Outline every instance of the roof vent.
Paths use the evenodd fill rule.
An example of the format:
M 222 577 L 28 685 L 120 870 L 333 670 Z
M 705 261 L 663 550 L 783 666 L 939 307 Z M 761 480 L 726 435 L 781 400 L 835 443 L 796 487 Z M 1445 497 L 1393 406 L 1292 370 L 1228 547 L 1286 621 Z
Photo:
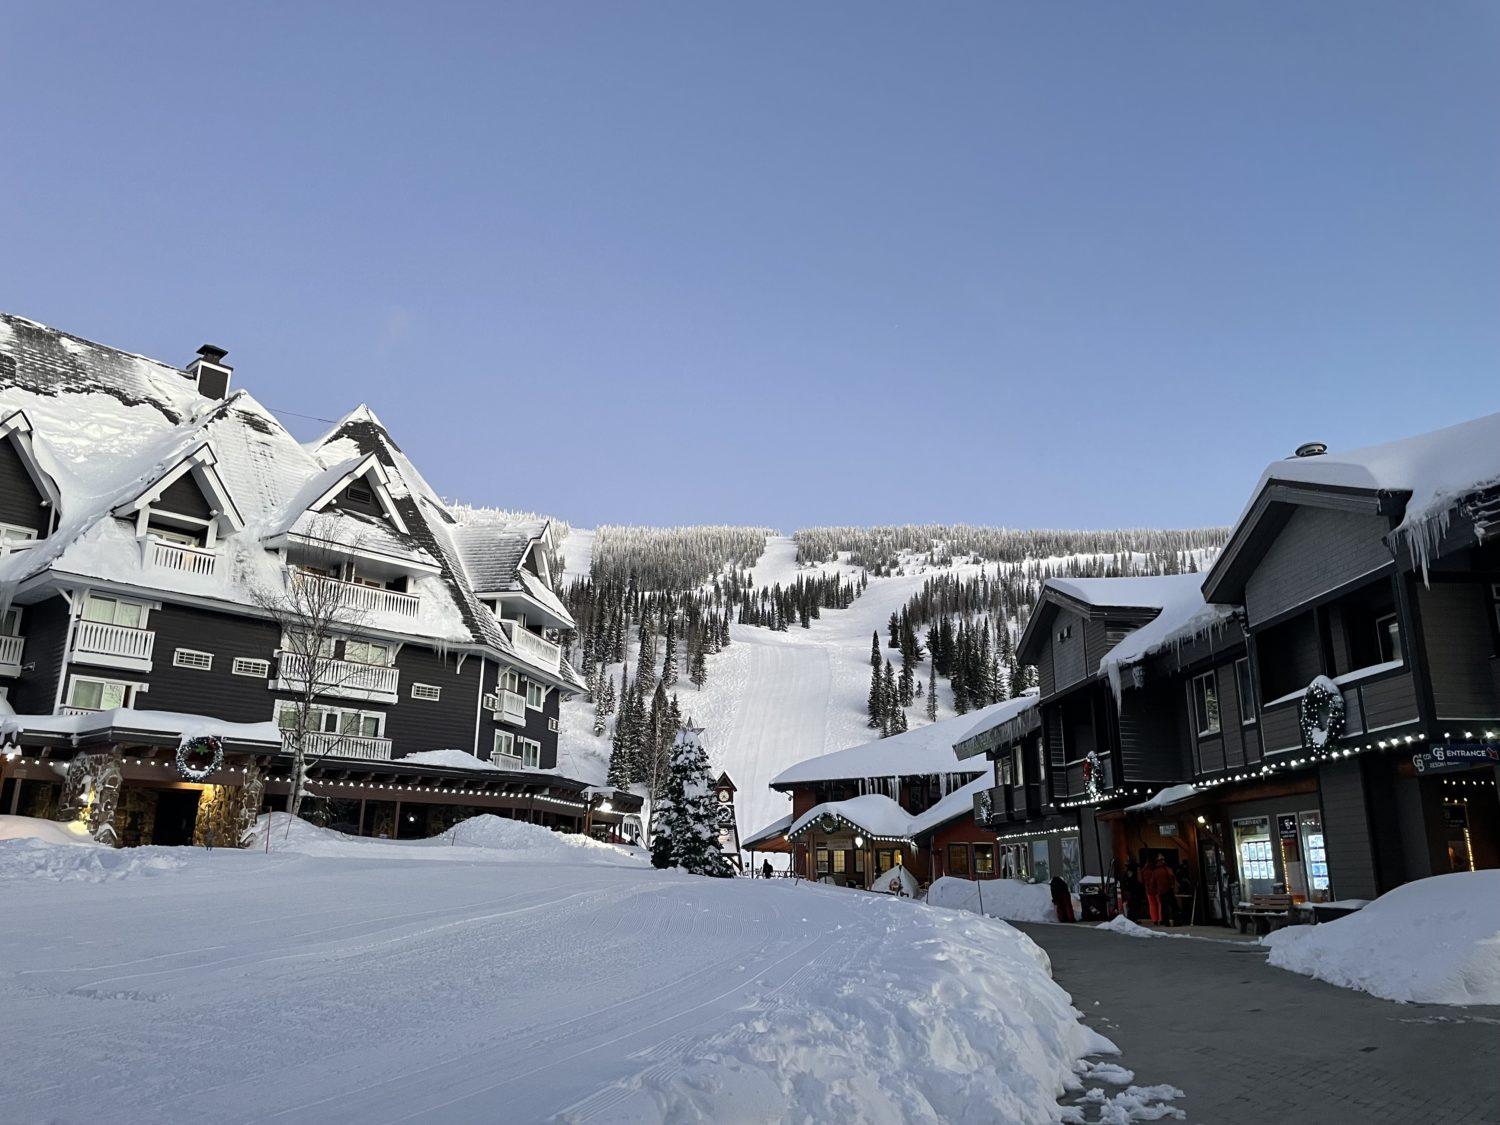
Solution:
M 1298 446 L 1294 452 L 1294 457 L 1303 458 L 1320 456 L 1326 454 L 1328 446 L 1324 442 L 1309 442 Z
M 222 361 L 227 357 L 227 350 L 212 344 L 204 344 L 198 350 L 198 357 L 187 366 L 187 373 L 197 384 L 199 393 L 210 399 L 224 399 L 227 395 L 233 368 Z

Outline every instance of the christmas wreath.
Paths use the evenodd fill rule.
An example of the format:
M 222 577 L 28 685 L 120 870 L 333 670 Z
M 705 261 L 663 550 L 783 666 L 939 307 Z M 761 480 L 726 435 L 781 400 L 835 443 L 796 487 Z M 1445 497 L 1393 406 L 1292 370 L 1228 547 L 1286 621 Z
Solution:
M 201 736 L 182 740 L 176 754 L 176 769 L 180 776 L 188 780 L 202 781 L 222 768 L 224 759 L 222 740 L 214 736 Z
M 1085 757 L 1083 765 L 1083 777 L 1088 798 L 1092 800 L 1099 800 L 1103 794 L 1102 764 L 1097 751 L 1090 751 Z
M 1299 720 L 1303 746 L 1314 749 L 1323 749 L 1336 743 L 1344 730 L 1346 718 L 1346 705 L 1341 692 L 1335 683 L 1326 677 L 1320 675 L 1306 688 L 1299 709 Z

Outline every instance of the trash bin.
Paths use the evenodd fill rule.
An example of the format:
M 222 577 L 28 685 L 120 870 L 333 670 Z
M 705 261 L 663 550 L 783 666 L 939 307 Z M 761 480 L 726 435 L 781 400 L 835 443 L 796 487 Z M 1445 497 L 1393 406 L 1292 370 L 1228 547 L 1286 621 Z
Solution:
M 1096 922 L 1107 921 L 1113 914 L 1114 893 L 1113 882 L 1095 881 L 1081 881 L 1078 890 L 1081 907 L 1082 920 Z

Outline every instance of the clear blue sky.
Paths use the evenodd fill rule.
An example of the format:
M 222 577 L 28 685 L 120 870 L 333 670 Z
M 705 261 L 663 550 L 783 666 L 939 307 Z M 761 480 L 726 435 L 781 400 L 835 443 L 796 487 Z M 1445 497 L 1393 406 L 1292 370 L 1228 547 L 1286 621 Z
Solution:
M 6 109 L 1 176 L 0 307 L 115 345 L 184 364 L 204 340 L 227 346 L 240 383 L 272 407 L 328 418 L 367 400 L 445 495 L 554 513 L 576 522 L 759 522 L 777 526 L 939 520 L 1035 526 L 1193 525 L 1233 519 L 1263 463 L 1312 438 L 1347 447 L 1500 411 L 1500 7 L 1483 3 L 1092 4 L 1008 3 L 534 3 L 523 5 L 7 4 L 0 46 Z

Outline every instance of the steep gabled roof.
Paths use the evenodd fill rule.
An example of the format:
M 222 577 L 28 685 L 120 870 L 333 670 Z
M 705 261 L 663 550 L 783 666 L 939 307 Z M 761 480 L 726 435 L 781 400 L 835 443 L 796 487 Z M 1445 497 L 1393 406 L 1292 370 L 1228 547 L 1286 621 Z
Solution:
M 211 505 L 232 529 L 239 530 L 244 527 L 244 521 L 228 489 L 216 470 L 217 458 L 209 441 L 205 439 L 199 442 L 174 463 L 163 467 L 154 477 L 149 477 L 134 495 L 115 505 L 112 510 L 115 515 L 124 517 L 157 502 L 169 487 L 184 476 L 192 475 Z
M 36 446 L 32 425 L 24 410 L 16 409 L 6 413 L 0 410 L 0 441 L 11 440 L 18 452 L 23 465 L 38 491 L 56 511 L 61 501 L 61 494 L 55 479 L 42 462 L 42 457 Z

